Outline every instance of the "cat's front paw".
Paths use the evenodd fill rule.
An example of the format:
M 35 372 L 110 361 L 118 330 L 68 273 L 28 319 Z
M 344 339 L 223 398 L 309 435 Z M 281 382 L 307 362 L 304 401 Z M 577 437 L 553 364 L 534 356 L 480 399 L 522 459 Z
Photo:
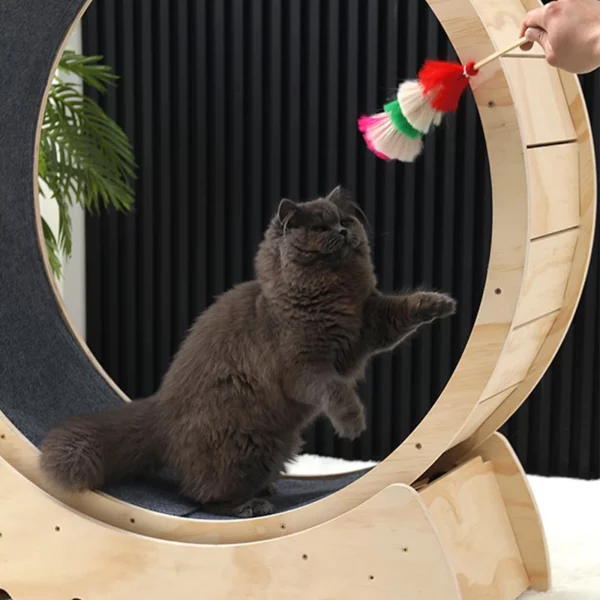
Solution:
M 338 435 L 342 438 L 353 440 L 360 436 L 366 429 L 367 423 L 364 408 L 361 403 L 342 415 L 332 418 L 332 423 Z
M 416 311 L 418 318 L 421 323 L 429 323 L 435 320 L 448 317 L 456 313 L 457 301 L 453 298 L 446 294 L 435 292 L 418 292 Z

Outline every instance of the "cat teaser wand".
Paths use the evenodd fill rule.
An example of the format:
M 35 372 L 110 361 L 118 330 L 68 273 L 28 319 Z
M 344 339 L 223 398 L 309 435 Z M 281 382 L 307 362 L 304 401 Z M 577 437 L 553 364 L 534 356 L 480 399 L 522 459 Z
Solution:
M 494 53 L 478 62 L 470 61 L 464 66 L 458 63 L 435 60 L 427 60 L 418 74 L 418 79 L 403 82 L 399 87 L 395 99 L 384 105 L 383 112 L 373 115 L 360 117 L 358 125 L 368 147 L 380 158 L 387 160 L 393 159 L 405 162 L 413 162 L 423 149 L 422 137 L 429 132 L 432 126 L 439 126 L 445 113 L 456 111 L 461 97 L 469 82 L 469 78 L 476 76 L 481 68 L 527 42 L 527 38 L 523 37 L 511 45 Z

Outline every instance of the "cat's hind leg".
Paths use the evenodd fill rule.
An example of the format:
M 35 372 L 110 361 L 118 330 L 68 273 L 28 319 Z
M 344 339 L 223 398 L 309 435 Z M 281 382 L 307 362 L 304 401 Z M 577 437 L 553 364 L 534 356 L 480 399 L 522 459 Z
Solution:
M 270 488 L 271 484 L 266 484 L 262 486 L 257 486 L 253 492 L 249 490 L 245 493 L 240 493 L 237 495 L 230 494 L 227 496 L 221 493 L 210 493 L 210 499 L 207 499 L 208 494 L 204 492 L 198 494 L 197 487 L 194 482 L 187 483 L 183 481 L 181 487 L 181 493 L 188 498 L 199 503 L 204 511 L 217 515 L 226 516 L 237 518 L 247 518 L 258 517 L 268 515 L 274 513 L 274 505 L 264 497 L 272 494 L 266 493 Z
M 274 513 L 274 507 L 264 496 L 281 472 L 283 460 L 277 444 L 270 440 L 263 440 L 260 436 L 236 434 L 221 445 L 207 468 L 207 463 L 193 465 L 181 473 L 181 492 L 187 497 L 201 504 L 205 511 L 220 515 L 242 518 L 258 517 Z
M 275 483 L 273 482 L 258 492 L 257 497 L 261 497 L 261 498 L 273 496 L 277 493 L 277 488 Z
M 204 510 L 212 514 L 237 518 L 254 518 L 273 514 L 275 509 L 272 503 L 263 498 L 256 497 L 245 501 L 233 501 L 225 503 L 210 503 L 202 505 Z

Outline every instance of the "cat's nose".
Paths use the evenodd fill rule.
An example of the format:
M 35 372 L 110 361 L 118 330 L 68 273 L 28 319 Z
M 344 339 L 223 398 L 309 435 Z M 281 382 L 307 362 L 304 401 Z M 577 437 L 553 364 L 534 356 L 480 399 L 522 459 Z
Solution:
M 340 226 L 338 227 L 338 231 L 343 237 L 347 237 L 348 233 L 348 229 L 344 227 Z

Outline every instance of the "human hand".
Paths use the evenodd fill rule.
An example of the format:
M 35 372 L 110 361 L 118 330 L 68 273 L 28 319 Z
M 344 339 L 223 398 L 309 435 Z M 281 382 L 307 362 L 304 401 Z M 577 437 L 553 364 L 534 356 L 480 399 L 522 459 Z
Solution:
M 600 67 L 600 2 L 596 0 L 555 0 L 542 7 L 530 11 L 523 22 L 520 35 L 525 36 L 530 41 L 521 48 L 526 51 L 530 50 L 534 42 L 540 43 L 545 52 L 547 62 L 553 66 L 577 74 L 588 73 Z

